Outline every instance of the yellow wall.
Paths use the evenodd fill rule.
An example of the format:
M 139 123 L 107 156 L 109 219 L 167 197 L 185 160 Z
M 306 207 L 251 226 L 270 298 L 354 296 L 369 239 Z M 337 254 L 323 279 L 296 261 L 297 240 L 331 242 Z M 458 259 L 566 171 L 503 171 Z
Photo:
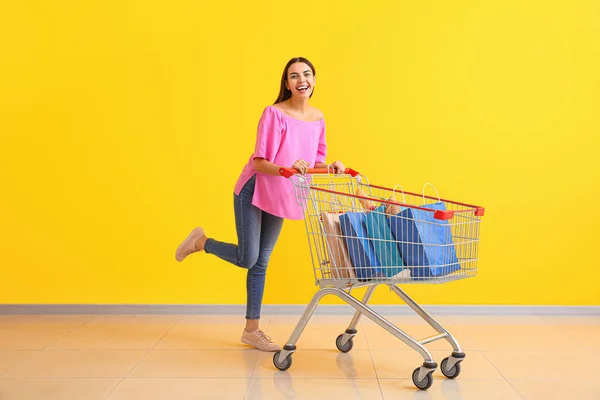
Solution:
M 600 7 L 598 1 L 544 2 L 514 0 L 440 2 L 362 1 L 140 1 L 104 0 L 52 2 L 30 0 L 3 4 L 0 20 L 0 303 L 187 303 L 236 304 L 245 302 L 245 272 L 204 254 L 177 264 L 173 252 L 192 227 L 201 224 L 218 239 L 235 240 L 231 189 L 252 149 L 261 109 L 275 100 L 282 68 L 289 57 L 306 55 L 317 67 L 318 82 L 313 104 L 325 111 L 331 160 L 341 159 L 379 184 L 399 184 L 418 192 L 425 181 L 434 182 L 444 197 L 480 204 L 488 208 L 482 227 L 478 278 L 445 285 L 407 287 L 417 300 L 426 304 L 521 304 L 600 305 L 599 207 Z M 265 304 L 307 304 L 315 290 L 303 221 L 287 222 L 268 273 Z M 399 303 L 383 289 L 374 299 L 379 303 Z

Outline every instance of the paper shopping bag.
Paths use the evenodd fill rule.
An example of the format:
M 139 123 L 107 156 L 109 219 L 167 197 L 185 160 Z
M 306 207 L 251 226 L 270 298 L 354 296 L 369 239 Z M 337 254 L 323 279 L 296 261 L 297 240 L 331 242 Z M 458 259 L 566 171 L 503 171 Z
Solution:
M 345 278 L 356 278 L 348 251 L 347 245 L 344 239 L 340 223 L 340 214 L 336 212 L 322 212 L 321 217 L 323 225 L 325 240 L 329 257 L 328 258 L 328 267 L 323 268 L 324 275 L 329 272 L 336 279 Z

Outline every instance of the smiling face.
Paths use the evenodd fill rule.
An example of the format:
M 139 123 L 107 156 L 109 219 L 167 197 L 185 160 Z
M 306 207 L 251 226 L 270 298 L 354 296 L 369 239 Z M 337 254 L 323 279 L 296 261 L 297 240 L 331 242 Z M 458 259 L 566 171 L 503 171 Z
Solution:
M 316 79 L 310 66 L 302 62 L 298 62 L 293 64 L 288 68 L 286 84 L 286 88 L 291 91 L 293 97 L 305 98 L 308 99 L 312 93 L 316 83 Z

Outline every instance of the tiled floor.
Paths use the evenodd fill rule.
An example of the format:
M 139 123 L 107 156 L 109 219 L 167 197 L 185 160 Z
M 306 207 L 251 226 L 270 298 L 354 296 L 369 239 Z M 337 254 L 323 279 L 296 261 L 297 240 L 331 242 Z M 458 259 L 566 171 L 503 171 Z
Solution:
M 403 399 L 537 399 L 600 400 L 600 317 L 443 316 L 438 319 L 458 340 L 467 356 L 462 365 L 462 374 L 455 380 L 447 380 L 438 370 L 432 387 L 426 393 L 413 387 L 410 374 L 423 361 L 420 355 L 368 320 L 361 321 L 352 352 L 343 354 L 336 350 L 334 342 L 350 320 L 348 316 L 315 316 L 302 335 L 290 369 L 282 373 L 273 366 L 271 353 L 262 353 L 238 343 L 244 317 L 221 316 L 0 316 L 0 400 L 149 399 Z M 262 329 L 283 345 L 298 320 L 297 316 L 266 316 L 262 322 Z M 436 333 L 417 317 L 396 315 L 389 320 L 413 336 L 426 337 Z M 438 341 L 427 346 L 438 363 L 452 351 L 447 341 Z

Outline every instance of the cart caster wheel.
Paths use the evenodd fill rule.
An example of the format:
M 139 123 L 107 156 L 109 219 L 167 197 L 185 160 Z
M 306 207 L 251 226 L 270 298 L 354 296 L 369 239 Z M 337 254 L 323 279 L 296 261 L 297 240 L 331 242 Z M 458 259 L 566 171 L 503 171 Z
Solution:
M 413 371 L 412 378 L 414 385 L 418 388 L 422 390 L 426 390 L 430 388 L 432 386 L 433 382 L 433 371 L 431 371 L 427 374 L 423 380 L 419 381 L 418 380 L 419 373 L 421 368 L 419 367 Z
M 280 363 L 278 360 L 281 350 L 279 350 L 274 354 L 273 358 L 273 362 L 276 368 L 277 368 L 282 371 L 289 369 L 292 363 L 292 354 L 290 354 Z
M 449 360 L 448 356 L 442 360 L 441 365 L 441 371 L 443 375 L 450 379 L 454 379 L 459 376 L 459 375 L 461 371 L 460 362 L 461 360 L 457 363 L 450 369 L 448 371 L 447 367 Z
M 343 334 L 341 334 L 337 337 L 336 342 L 336 346 L 338 350 L 344 353 L 346 353 L 350 351 L 353 347 L 353 338 L 350 338 L 344 345 L 340 344 L 342 343 Z

